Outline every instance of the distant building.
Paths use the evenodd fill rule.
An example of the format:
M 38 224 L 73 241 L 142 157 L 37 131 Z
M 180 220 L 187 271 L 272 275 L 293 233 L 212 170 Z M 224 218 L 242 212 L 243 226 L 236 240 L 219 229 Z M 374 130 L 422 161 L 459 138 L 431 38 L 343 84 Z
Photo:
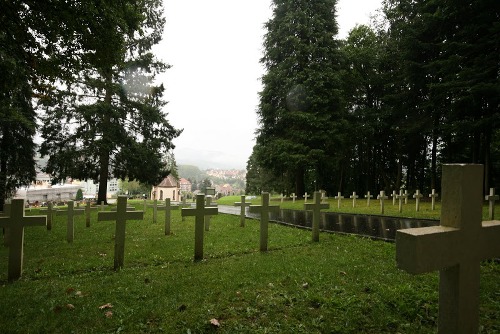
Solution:
M 181 178 L 179 181 L 180 185 L 180 189 L 181 193 L 187 193 L 191 192 L 192 186 L 191 182 L 188 180 L 184 178 Z
M 224 196 L 232 195 L 233 194 L 233 190 L 232 186 L 228 184 L 225 184 L 221 186 L 216 186 L 216 191 L 218 194 L 222 194 Z
M 172 201 L 178 201 L 180 196 L 180 183 L 174 176 L 170 174 L 164 179 L 163 179 L 161 183 L 153 187 L 151 193 L 151 199 L 164 200 L 168 198 Z

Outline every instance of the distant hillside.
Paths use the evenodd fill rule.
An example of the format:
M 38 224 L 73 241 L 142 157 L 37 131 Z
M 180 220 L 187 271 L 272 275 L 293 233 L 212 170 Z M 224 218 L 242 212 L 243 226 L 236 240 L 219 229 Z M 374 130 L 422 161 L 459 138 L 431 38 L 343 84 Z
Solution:
M 200 170 L 197 166 L 191 165 L 178 165 L 177 168 L 179 177 L 187 179 L 196 180 L 200 181 L 206 178 L 207 178 L 207 176 L 206 172 Z

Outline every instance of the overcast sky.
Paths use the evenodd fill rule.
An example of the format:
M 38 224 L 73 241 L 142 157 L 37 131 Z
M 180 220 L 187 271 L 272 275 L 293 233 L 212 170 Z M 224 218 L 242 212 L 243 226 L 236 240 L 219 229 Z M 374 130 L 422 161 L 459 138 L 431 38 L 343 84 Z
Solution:
M 255 142 L 255 131 L 257 127 L 256 109 L 259 103 L 258 94 L 261 89 L 260 77 L 265 73 L 259 62 L 263 52 L 262 44 L 265 31 L 262 25 L 272 17 L 271 0 L 164 0 L 166 23 L 163 40 L 156 50 L 157 56 L 172 66 L 159 79 L 166 88 L 165 98 L 169 102 L 166 107 L 169 122 L 177 128 L 184 129 L 183 133 L 174 141 L 176 148 L 174 152 L 177 164 L 193 164 L 203 169 L 210 168 L 231 168 L 244 169 Z M 381 0 L 339 0 L 338 11 L 339 36 L 343 38 L 357 24 L 368 23 L 370 14 L 380 7 Z

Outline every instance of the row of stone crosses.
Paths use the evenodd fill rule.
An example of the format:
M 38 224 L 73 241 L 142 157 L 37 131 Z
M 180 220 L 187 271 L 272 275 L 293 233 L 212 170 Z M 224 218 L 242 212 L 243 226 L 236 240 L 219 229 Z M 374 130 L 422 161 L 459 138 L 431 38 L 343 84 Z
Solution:
M 479 329 L 479 294 L 480 264 L 483 260 L 500 257 L 500 221 L 482 221 L 482 187 L 483 167 L 479 165 L 443 165 L 441 223 L 437 226 L 398 230 L 396 236 L 396 258 L 398 267 L 412 274 L 417 274 L 440 270 L 438 333 L 477 333 Z M 8 278 L 11 282 L 20 278 L 22 272 L 24 227 L 33 226 L 46 226 L 50 212 L 45 216 L 25 216 L 24 199 L 13 199 L 9 209 L 0 220 L 0 227 L 6 228 L 9 251 Z M 115 271 L 124 266 L 125 229 L 127 220 L 142 220 L 144 211 L 137 211 L 127 207 L 127 196 L 118 196 L 116 211 L 98 211 L 98 221 L 114 221 L 116 226 L 115 234 L 114 265 Z M 209 197 L 199 193 L 194 208 L 182 208 L 181 216 L 195 216 L 195 246 L 194 257 L 196 261 L 203 259 L 204 224 L 207 230 L 206 216 L 218 215 L 218 207 L 211 206 Z M 269 193 L 262 193 L 261 205 L 250 206 L 260 211 L 260 251 L 268 251 L 268 232 L 269 212 L 279 207 L 269 205 Z M 305 203 L 305 209 L 313 211 L 312 241 L 319 242 L 319 224 L 320 210 L 328 208 L 328 203 L 322 203 L 322 192 L 315 192 L 313 203 Z M 90 204 L 83 210 L 73 209 L 73 203 L 68 203 L 68 210 L 64 214 L 70 217 L 90 211 Z M 170 210 L 175 208 L 167 198 L 165 207 L 153 206 L 154 212 L 163 209 L 166 213 L 166 226 L 169 219 Z M 244 227 L 245 221 L 244 211 L 247 204 L 243 195 L 240 202 L 236 203 L 242 210 L 240 226 Z M 68 239 L 71 233 L 68 223 Z

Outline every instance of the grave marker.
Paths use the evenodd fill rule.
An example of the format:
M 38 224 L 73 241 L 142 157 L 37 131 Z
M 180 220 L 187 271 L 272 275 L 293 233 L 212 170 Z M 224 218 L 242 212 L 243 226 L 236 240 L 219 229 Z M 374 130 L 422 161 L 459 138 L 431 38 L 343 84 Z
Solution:
M 408 204 L 408 199 L 409 195 L 408 194 L 408 190 L 405 190 L 404 194 L 405 204 Z
M 115 235 L 114 258 L 114 269 L 117 270 L 124 266 L 124 252 L 126 229 L 126 220 L 142 220 L 144 215 L 144 211 L 127 211 L 127 196 L 119 195 L 117 201 L 117 211 L 102 212 L 98 212 L 98 221 L 115 221 Z
M 395 205 L 397 196 L 398 196 L 395 190 L 393 190 L 392 195 L 391 194 L 393 201 L 393 206 Z
M 400 188 L 399 195 L 396 195 L 399 201 L 399 205 L 398 210 L 400 214 L 402 211 L 402 204 L 404 197 L 403 192 Z
M 100 211 L 105 211 L 105 207 L 107 207 L 107 203 L 106 205 L 104 201 L 101 201 L 100 207 Z
M 418 212 L 419 210 L 420 198 L 424 197 L 423 196 L 418 189 L 417 189 L 415 194 L 413 195 L 413 198 L 417 199 L 416 200 L 416 211 Z
M 356 196 L 356 192 L 352 192 L 354 193 L 349 197 L 352 199 L 353 199 L 353 208 L 357 207 L 356 206 L 356 199 L 360 197 L 357 194 Z
M 240 206 L 240 227 L 244 227 L 245 225 L 245 220 L 246 216 L 245 211 L 246 211 L 246 207 L 250 206 L 250 203 L 246 203 L 245 200 L 245 195 L 241 195 L 241 197 L 240 202 L 236 202 L 235 201 L 234 206 Z
M 260 218 L 260 251 L 267 251 L 268 247 L 268 236 L 269 214 L 270 212 L 279 210 L 279 206 L 273 206 L 269 205 L 269 193 L 263 192 L 261 196 L 261 205 L 251 205 L 250 207 L 255 209 L 260 212 L 261 217 Z
M 294 204 L 295 202 L 295 201 L 297 197 L 294 192 L 293 194 L 292 192 L 291 197 Z
M 321 209 L 329 209 L 329 203 L 321 203 L 321 192 L 314 192 L 313 203 L 308 204 L 304 204 L 304 209 L 313 212 L 312 229 L 312 242 L 319 242 L 319 227 L 320 221 Z
M 499 195 L 495 195 L 495 190 L 494 188 L 490 188 L 490 190 L 489 195 L 486 195 L 485 198 L 489 203 L 489 219 L 492 220 L 494 219 L 494 213 L 495 201 L 499 199 Z
M 370 199 L 373 198 L 373 195 L 370 194 L 370 191 L 369 191 L 366 193 L 368 194 L 363 197 L 367 198 L 367 207 L 371 206 L 370 205 Z
M 47 218 L 47 226 L 46 226 L 49 231 L 52 229 L 52 225 L 53 217 L 56 211 L 56 210 L 53 209 L 53 205 L 52 202 L 48 202 L 47 207 L 47 209 L 42 209 L 41 208 L 40 213 L 46 214 Z
M 209 231 L 210 227 L 210 222 L 211 216 L 209 215 L 205 215 L 204 220 L 205 227 L 205 231 Z M 205 198 L 205 208 L 212 207 L 213 207 L 212 204 L 211 199 L 212 201 L 212 197 L 211 195 L 207 195 Z
M 165 235 L 170 235 L 171 233 L 171 210 L 175 210 L 179 209 L 179 206 L 171 206 L 171 203 L 170 198 L 166 198 L 165 201 L 165 206 L 159 207 L 158 206 L 158 210 L 165 210 Z
M 22 273 L 23 259 L 24 227 L 33 226 L 46 226 L 46 216 L 25 216 L 24 207 L 24 199 L 12 199 L 9 217 L 0 217 L 0 227 L 3 227 L 9 230 L 9 249 L 8 272 L 8 280 L 13 281 L 19 279 Z
M 214 207 L 205 208 L 204 201 L 205 203 L 205 195 L 199 193 L 196 197 L 196 208 L 182 208 L 181 213 L 182 216 L 195 216 L 195 236 L 194 259 L 196 261 L 203 259 L 203 249 L 204 227 L 204 219 L 205 215 L 218 215 L 218 208 Z
M 303 197 L 305 198 L 304 203 L 307 203 L 307 199 L 311 196 L 306 192 Z
M 431 197 L 431 209 L 434 210 L 435 210 L 435 199 L 439 196 L 436 192 L 435 194 L 435 189 L 432 189 L 432 193 L 428 195 L 430 196 L 428 197 Z
M 477 333 L 479 329 L 479 298 L 480 264 L 482 260 L 500 256 L 500 221 L 488 221 L 482 222 L 482 193 L 483 167 L 479 165 L 443 165 L 442 190 L 441 225 L 439 226 L 398 230 L 396 236 L 396 258 L 398 267 L 412 274 L 417 274 L 440 270 L 439 287 L 439 304 L 438 333 Z
M 338 208 L 342 207 L 341 206 L 341 200 L 345 197 L 341 195 L 341 192 L 338 192 L 338 195 L 333 198 L 337 199 L 338 203 Z
M 384 191 L 382 190 L 381 190 L 379 195 L 376 197 L 380 200 L 381 214 L 384 214 L 384 200 L 388 199 L 388 196 L 386 196 Z
M 74 218 L 75 216 L 84 215 L 84 209 L 74 209 L 74 202 L 72 201 L 68 201 L 67 204 L 67 210 L 56 210 L 56 215 L 59 216 L 67 216 L 67 241 L 68 243 L 72 243 L 74 239 Z
M 282 204 L 285 197 L 283 194 L 284 193 L 281 193 L 280 197 L 280 201 Z
M 157 221 L 158 202 L 156 199 L 152 202 L 154 203 L 150 205 L 148 205 L 148 207 L 152 207 L 153 209 L 153 223 L 156 223 Z
M 91 208 L 91 203 L 89 199 L 88 201 L 86 201 L 85 211 L 86 223 L 86 227 L 90 227 L 91 210 L 94 210 L 98 208 L 92 207 Z

